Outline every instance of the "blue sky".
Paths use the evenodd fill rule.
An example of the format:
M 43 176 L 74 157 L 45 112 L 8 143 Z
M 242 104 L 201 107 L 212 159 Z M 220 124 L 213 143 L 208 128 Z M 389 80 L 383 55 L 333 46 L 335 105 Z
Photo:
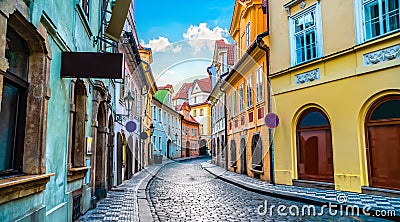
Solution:
M 140 44 L 153 49 L 153 60 L 152 69 L 158 85 L 173 84 L 176 92 L 182 83 L 197 78 L 202 78 L 207 76 L 206 69 L 211 63 L 215 41 L 218 39 L 224 39 L 230 42 L 229 29 L 234 6 L 234 0 L 196 0 L 186 1 L 180 0 L 170 1 L 160 0 L 156 1 L 142 0 L 135 0 L 135 17 L 137 32 Z

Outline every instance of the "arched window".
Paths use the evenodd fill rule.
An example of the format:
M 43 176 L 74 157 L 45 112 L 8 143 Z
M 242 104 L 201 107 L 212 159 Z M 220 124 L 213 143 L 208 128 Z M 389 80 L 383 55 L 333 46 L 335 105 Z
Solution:
M 25 41 L 15 30 L 10 27 L 7 27 L 5 56 L 9 64 L 9 67 L 4 75 L 4 80 L 2 94 L 0 116 L 0 176 L 20 172 L 22 169 L 25 131 L 26 113 L 28 90 L 28 74 L 29 52 L 28 47 Z
M 375 187 L 400 190 L 400 168 L 398 167 L 400 159 L 400 95 L 395 96 L 388 96 L 374 103 L 367 114 L 366 124 L 367 154 L 369 177 L 370 186 Z
M 331 136 L 331 130 L 329 121 L 325 114 L 320 110 L 316 108 L 310 108 L 303 112 L 299 120 L 297 127 L 297 150 L 298 172 L 298 179 L 327 182 L 333 182 L 333 160 Z
M 231 140 L 230 153 L 230 164 L 232 167 L 236 167 L 237 159 L 236 148 L 236 144 L 235 140 Z
M 85 142 L 86 138 L 85 134 L 86 118 L 86 101 L 87 99 L 85 91 L 85 87 L 84 83 L 80 80 L 76 80 L 74 90 L 74 95 L 73 100 L 74 106 L 72 112 L 72 140 L 71 159 L 71 163 L 72 167 L 80 167 L 85 166 L 84 158 Z

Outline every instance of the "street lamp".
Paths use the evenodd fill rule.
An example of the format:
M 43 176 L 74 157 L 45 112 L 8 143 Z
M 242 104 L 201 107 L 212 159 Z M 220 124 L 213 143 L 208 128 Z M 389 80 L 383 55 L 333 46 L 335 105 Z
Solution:
M 154 132 L 155 126 L 154 128 L 153 122 L 150 126 L 150 136 L 152 136 Z
M 124 104 L 126 111 L 127 109 L 127 114 L 115 114 L 115 118 L 116 122 L 120 123 L 122 126 L 122 121 L 131 116 L 132 108 L 134 104 L 135 100 L 131 93 L 131 91 L 130 90 L 125 98 L 124 96 Z

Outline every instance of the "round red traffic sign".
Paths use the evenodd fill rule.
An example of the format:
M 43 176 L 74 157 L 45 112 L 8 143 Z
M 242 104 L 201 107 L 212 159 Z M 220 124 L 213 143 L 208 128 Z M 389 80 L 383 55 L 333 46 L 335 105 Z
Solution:
M 279 118 L 277 114 L 273 113 L 268 113 L 265 117 L 265 122 L 267 126 L 267 127 L 272 128 L 276 128 L 279 124 Z

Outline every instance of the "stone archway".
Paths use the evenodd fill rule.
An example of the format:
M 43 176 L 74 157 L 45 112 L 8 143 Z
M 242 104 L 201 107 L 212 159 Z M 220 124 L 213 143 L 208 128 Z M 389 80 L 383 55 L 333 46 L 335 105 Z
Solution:
M 98 198 L 102 198 L 106 197 L 107 189 L 106 179 L 107 165 L 106 167 L 107 160 L 106 156 L 107 152 L 107 135 L 108 131 L 106 126 L 106 112 L 104 102 L 101 102 L 98 108 L 97 119 L 98 126 L 97 127 L 96 143 L 95 166 L 95 194 Z
M 168 140 L 167 144 L 167 148 L 166 153 L 167 158 L 172 159 L 171 152 L 171 140 Z

